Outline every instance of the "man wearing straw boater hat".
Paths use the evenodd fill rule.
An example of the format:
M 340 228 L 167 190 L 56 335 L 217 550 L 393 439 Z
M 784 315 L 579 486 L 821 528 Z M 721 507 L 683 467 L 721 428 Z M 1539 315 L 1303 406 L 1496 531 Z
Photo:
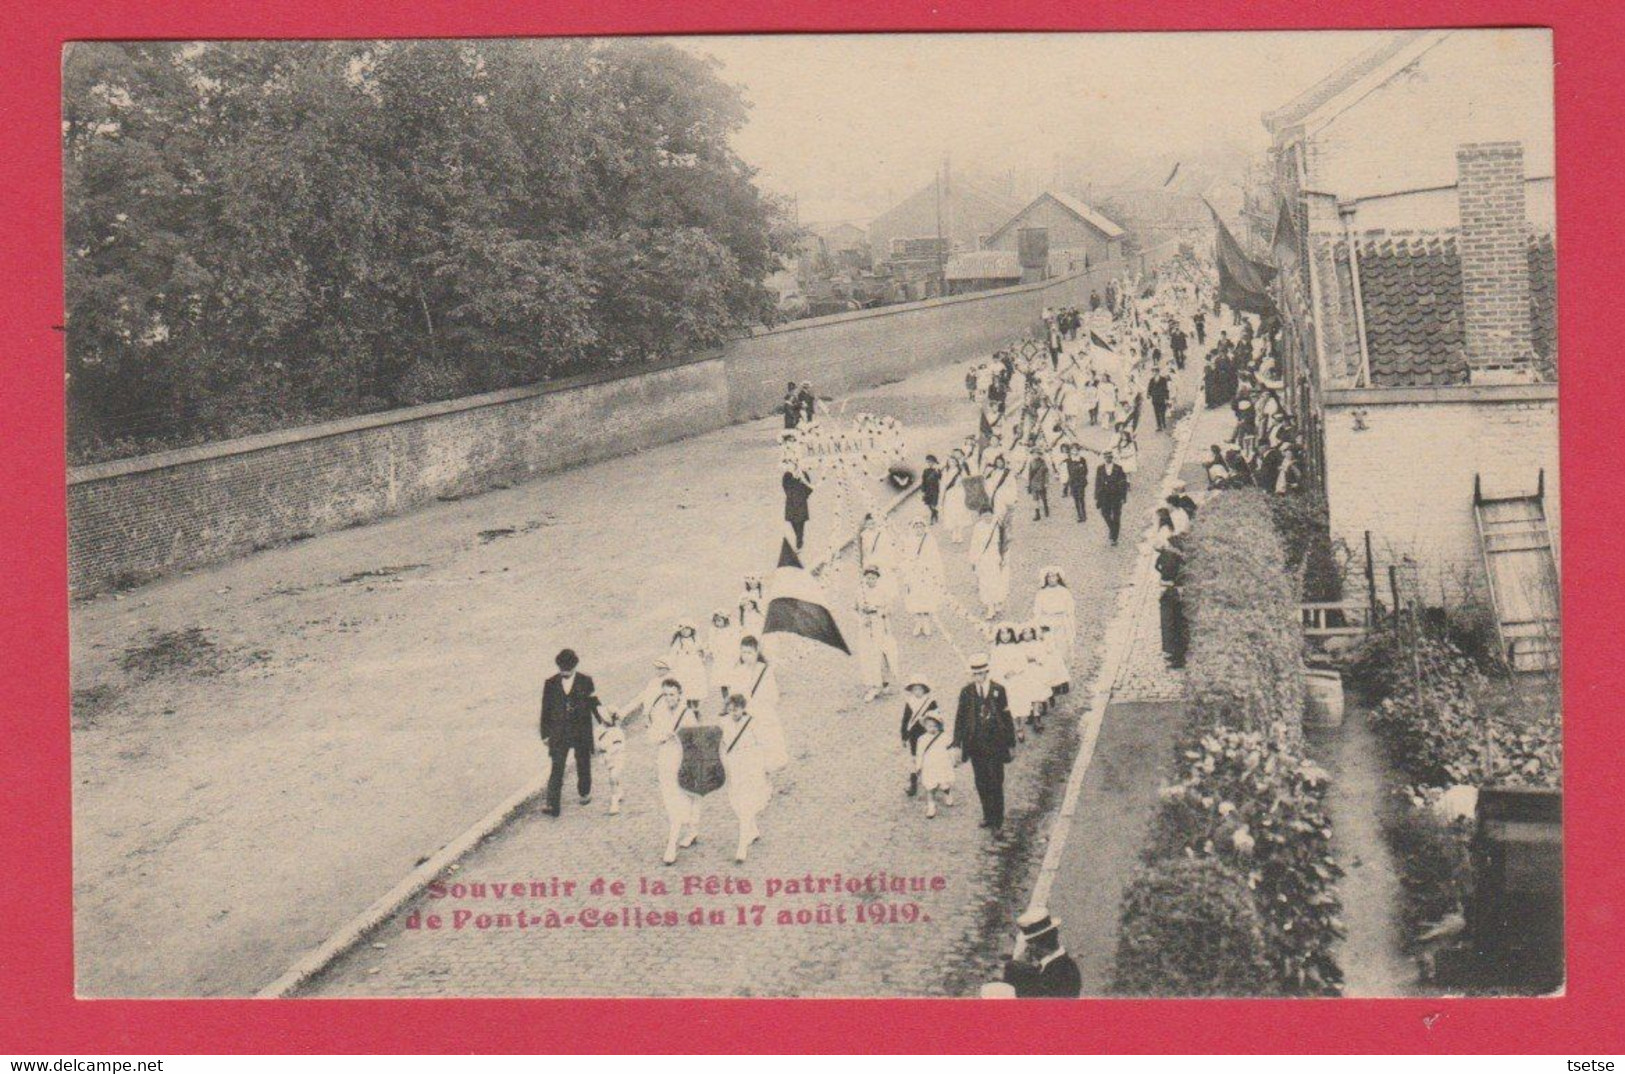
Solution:
M 980 826 L 997 831 L 1004 821 L 1004 766 L 1012 759 L 1016 735 L 1004 685 L 990 680 L 988 654 L 978 653 L 969 661 L 973 681 L 961 689 L 955 717 L 951 747 L 959 750 L 962 757 L 972 764 L 975 786 L 982 805 L 983 819 Z
M 1077 964 L 1065 951 L 1060 942 L 1058 921 L 1052 918 L 1046 908 L 1032 907 L 1017 919 L 1019 934 L 1013 956 L 1005 963 L 1003 982 L 1013 987 L 1016 998 L 1078 998 L 1082 989 L 1081 976 Z

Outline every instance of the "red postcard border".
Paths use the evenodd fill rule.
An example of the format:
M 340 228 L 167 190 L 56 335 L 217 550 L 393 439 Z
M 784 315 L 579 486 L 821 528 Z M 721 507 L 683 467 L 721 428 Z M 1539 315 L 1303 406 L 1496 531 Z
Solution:
M 1625 725 L 1611 708 L 1622 681 L 1617 649 L 1625 497 L 1610 493 L 1625 393 L 1612 369 L 1625 347 L 1620 318 L 1605 306 L 1624 219 L 1618 113 L 1625 76 L 1625 15 L 1617 3 L 1519 0 L 1345 0 L 1333 6 L 1290 0 L 1119 0 L 1108 7 L 1067 0 L 873 0 L 647 3 L 470 7 L 452 0 L 252 3 L 67 1 L 8 5 L 0 109 L 8 136 L 0 160 L 0 185 L 7 193 L 1 237 L 12 278 L 0 298 L 9 344 L 0 438 L 0 496 L 6 508 L 0 566 L 10 609 L 0 622 L 8 733 L 0 757 L 0 815 L 9 876 L 0 888 L 1 962 L 0 1050 L 51 1054 L 241 1052 L 821 1051 L 990 1050 L 1153 1052 L 1625 1052 L 1625 904 L 1625 818 L 1611 780 L 1625 761 Z M 62 355 L 59 57 L 63 41 L 88 38 L 414 37 L 687 32 L 1288 29 L 1462 26 L 1551 26 L 1556 52 L 1563 488 L 1565 493 L 1567 833 L 1570 983 L 1564 997 L 1538 1000 L 1126 1001 L 1026 1004 L 937 1001 L 580 1001 L 544 1000 L 348 1001 L 80 1001 L 73 998 L 68 657 Z

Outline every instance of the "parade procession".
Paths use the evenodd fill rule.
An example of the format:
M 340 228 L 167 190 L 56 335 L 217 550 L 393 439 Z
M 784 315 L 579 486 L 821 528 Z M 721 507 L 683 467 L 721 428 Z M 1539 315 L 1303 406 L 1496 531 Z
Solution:
M 76 989 L 85 998 L 288 997 L 1306 997 L 1534 993 L 1561 982 L 1560 508 L 1549 142 L 1494 86 L 1540 87 L 1540 40 L 1513 30 L 1344 34 L 1326 56 L 1243 35 L 917 35 L 86 44 L 66 51 L 68 540 Z M 1424 130 L 1425 153 L 1397 152 L 1372 132 L 1448 111 L 1468 134 Z M 1018 74 L 1048 68 L 1092 89 L 1059 110 Z M 1211 63 L 1231 73 L 1223 94 L 1194 76 Z M 928 83 L 954 106 L 907 109 Z M 1378 190 L 1402 159 L 1417 175 Z

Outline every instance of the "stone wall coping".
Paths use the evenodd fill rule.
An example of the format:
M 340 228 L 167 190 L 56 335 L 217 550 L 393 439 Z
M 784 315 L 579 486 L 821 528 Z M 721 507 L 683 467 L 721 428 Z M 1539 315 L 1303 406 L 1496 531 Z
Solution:
M 70 486 L 180 466 L 213 459 L 256 452 L 290 444 L 328 438 L 371 429 L 499 405 L 709 362 L 721 362 L 721 356 L 714 350 L 681 358 L 599 370 L 540 383 L 414 406 L 393 409 L 320 423 L 300 426 L 144 455 L 69 468 L 67 482 Z
M 1495 403 L 1506 402 L 1540 402 L 1555 401 L 1558 397 L 1558 385 L 1554 383 L 1500 385 L 1458 385 L 1423 387 L 1356 388 L 1327 388 L 1321 394 L 1326 407 L 1413 404 Z

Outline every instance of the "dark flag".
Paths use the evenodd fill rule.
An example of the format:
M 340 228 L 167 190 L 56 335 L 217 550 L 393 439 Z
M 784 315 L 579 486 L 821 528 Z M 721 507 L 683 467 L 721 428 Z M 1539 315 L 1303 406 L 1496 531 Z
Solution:
M 850 651 L 830 611 L 828 602 L 818 581 L 805 570 L 788 540 L 781 541 L 780 558 L 768 590 L 768 601 L 762 633 L 786 633 L 798 635 L 834 648 L 850 655 Z
M 978 436 L 980 443 L 984 446 L 992 441 L 994 434 L 993 428 L 989 420 L 986 408 L 980 410 Z
M 1204 200 L 1217 227 L 1216 246 L 1219 280 L 1219 299 L 1226 305 L 1262 315 L 1275 312 L 1275 305 L 1268 292 L 1268 285 L 1274 274 L 1274 269 L 1248 257 L 1211 205 Z
M 1090 335 L 1091 343 L 1095 346 L 1108 351 L 1113 351 L 1112 346 L 1095 332 L 1091 330 Z
M 1289 204 L 1282 200 L 1271 244 L 1274 263 L 1278 271 L 1291 272 L 1295 267 L 1299 258 L 1299 243 L 1296 225 Z

